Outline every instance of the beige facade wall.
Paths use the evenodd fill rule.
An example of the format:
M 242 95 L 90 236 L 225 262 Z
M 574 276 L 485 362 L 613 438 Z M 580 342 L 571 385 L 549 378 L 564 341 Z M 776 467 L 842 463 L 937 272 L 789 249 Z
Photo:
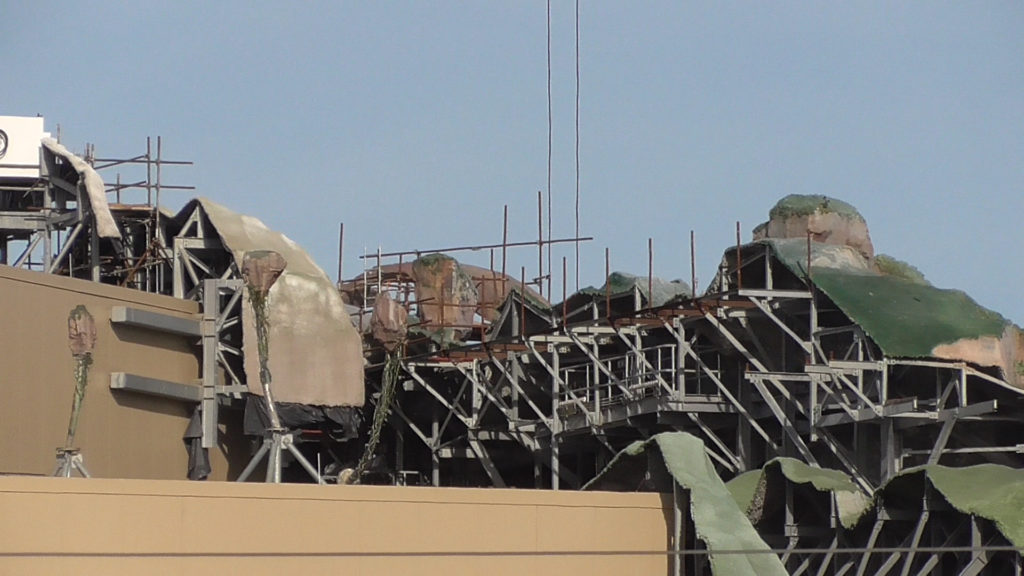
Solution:
M 585 575 L 667 574 L 667 556 L 649 553 L 667 550 L 671 501 L 657 494 L 478 489 L 244 484 L 213 482 L 102 480 L 0 477 L 0 574 L 271 574 L 418 574 L 429 575 L 484 574 L 488 576 L 538 574 Z
M 0 266 L 0 418 L 4 432 L 0 438 L 0 473 L 52 474 L 55 464 L 55 448 L 64 444 L 72 403 L 75 364 L 68 347 L 67 315 L 76 305 L 85 305 L 96 321 L 98 337 L 76 440 L 91 474 L 98 477 L 184 479 L 187 471 L 187 456 L 182 439 L 193 405 L 109 388 L 111 372 L 124 372 L 183 383 L 195 382 L 201 372 L 196 347 L 187 338 L 110 324 L 110 311 L 113 306 L 129 306 L 185 318 L 199 311 L 196 303 L 124 288 Z M 210 453 L 215 477 L 224 478 L 228 468 L 222 453 Z

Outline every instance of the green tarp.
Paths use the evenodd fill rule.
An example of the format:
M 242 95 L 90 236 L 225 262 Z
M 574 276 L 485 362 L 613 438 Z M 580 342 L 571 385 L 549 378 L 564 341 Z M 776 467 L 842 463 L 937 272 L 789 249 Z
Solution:
M 840 521 L 846 529 L 853 529 L 865 512 L 871 509 L 872 503 L 871 498 L 858 488 L 851 478 L 841 471 L 813 466 L 796 459 L 785 457 L 779 457 L 770 461 L 760 470 L 749 471 L 731 480 L 727 485 L 738 505 L 752 516 L 753 509 L 768 498 L 785 498 L 783 493 L 767 493 L 774 490 L 768 483 L 773 474 L 778 474 L 793 483 L 809 485 L 819 492 L 827 492 L 833 494 L 836 500 Z
M 918 508 L 923 496 L 922 492 L 925 480 L 955 509 L 964 514 L 974 515 L 992 522 L 1013 546 L 1024 547 L 1024 470 L 993 464 L 985 464 L 967 467 L 925 466 L 908 469 L 892 479 L 870 498 L 861 493 L 846 474 L 836 470 L 817 468 L 791 458 L 776 458 L 766 464 L 762 470 L 749 471 L 731 480 L 726 486 L 740 508 L 749 509 L 759 499 L 785 499 L 782 488 L 771 488 L 768 494 L 765 478 L 774 471 L 781 474 L 794 483 L 811 485 L 818 490 L 836 494 L 842 526 L 850 531 L 880 501 L 894 508 Z
M 923 475 L 951 506 L 965 514 L 975 515 L 993 522 L 1000 531 L 1013 546 L 1024 547 L 1024 471 L 994 464 L 984 464 L 969 467 L 955 468 L 936 465 L 909 469 L 893 479 L 879 491 L 879 497 L 885 499 L 898 499 L 905 502 L 907 497 L 919 499 L 921 494 L 908 492 Z
M 715 470 L 700 439 L 687 433 L 676 432 L 658 434 L 644 442 L 636 442 L 615 457 L 605 470 L 612 469 L 623 460 L 640 455 L 650 448 L 659 452 L 669 473 L 679 485 L 690 493 L 690 511 L 697 537 L 704 542 L 709 552 L 712 573 L 719 576 L 740 576 L 744 575 L 767 576 L 788 574 L 780 560 L 760 537 Z M 732 550 L 749 550 L 762 552 L 749 554 L 714 553 Z
M 1001 337 L 1007 325 L 1006 318 L 980 306 L 962 291 L 940 289 L 888 276 L 872 276 L 852 275 L 830 270 L 812 271 L 812 280 L 844 313 L 857 323 L 876 342 L 886 355 L 893 357 L 931 357 L 936 346 L 964 339 L 974 339 L 984 336 Z
M 762 475 L 762 469 L 754 469 L 742 473 L 725 484 L 727 488 L 739 507 L 744 511 L 748 510 L 758 489 Z
M 706 454 L 703 442 L 689 433 L 660 433 L 646 441 L 636 442 L 618 454 L 612 461 L 588 486 L 600 483 L 604 477 L 614 476 L 617 468 L 628 468 L 627 463 L 635 464 L 649 450 L 656 450 L 675 482 L 690 493 L 690 513 L 697 536 L 708 548 L 713 573 L 717 575 L 787 574 L 778 557 L 772 553 L 746 554 L 715 554 L 715 550 L 769 550 L 744 511 L 760 501 L 785 498 L 784 490 L 770 486 L 767 479 L 776 473 L 791 482 L 835 495 L 843 528 L 851 530 L 881 501 L 894 508 L 919 508 L 926 481 L 957 511 L 991 521 L 1012 546 L 1024 547 L 1024 470 L 989 464 L 958 468 L 934 465 L 908 469 L 891 480 L 871 497 L 864 494 L 844 472 L 814 467 L 793 458 L 777 458 L 766 463 L 763 469 L 749 471 L 738 476 L 727 484 L 723 483 Z
M 932 357 L 935 346 L 986 336 L 1000 338 L 1009 323 L 1004 317 L 979 305 L 962 291 L 942 289 L 894 276 L 883 275 L 875 271 L 851 248 L 811 242 L 811 278 L 814 285 L 828 296 L 842 311 L 871 337 L 887 356 L 910 358 Z M 779 260 L 798 276 L 806 276 L 807 260 L 807 242 L 802 240 L 764 240 Z
M 604 297 L 606 293 L 613 297 L 620 296 L 626 294 L 632 294 L 635 289 L 639 289 L 640 293 L 648 302 L 648 307 L 656 307 L 661 306 L 674 299 L 682 296 L 687 297 L 692 295 L 691 287 L 687 283 L 680 280 L 668 281 L 656 277 L 652 278 L 636 276 L 625 272 L 612 272 L 608 277 L 605 285 L 597 288 L 591 286 L 581 289 L 578 294 Z M 648 284 L 650 284 L 652 295 L 648 296 Z

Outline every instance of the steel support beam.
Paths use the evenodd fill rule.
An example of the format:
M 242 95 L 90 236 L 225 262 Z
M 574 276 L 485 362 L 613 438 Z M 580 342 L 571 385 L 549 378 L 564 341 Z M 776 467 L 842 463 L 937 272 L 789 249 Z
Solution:
M 203 391 L 201 386 L 193 384 L 187 384 L 146 377 L 135 374 L 120 372 L 112 372 L 110 376 L 110 389 L 119 390 L 144 394 L 185 402 L 201 402 Z
M 110 323 L 136 327 L 184 336 L 199 338 L 202 334 L 201 321 L 193 318 L 183 318 L 136 308 L 121 306 L 115 306 L 111 308 Z

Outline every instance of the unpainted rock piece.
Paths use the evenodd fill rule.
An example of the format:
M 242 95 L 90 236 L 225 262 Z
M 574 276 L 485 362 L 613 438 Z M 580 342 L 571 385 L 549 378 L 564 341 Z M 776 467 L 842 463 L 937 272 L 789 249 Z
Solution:
M 856 209 L 843 201 L 822 195 L 789 195 L 779 201 L 771 211 L 769 221 L 754 229 L 754 241 L 769 238 L 806 238 L 809 232 L 812 240 L 823 243 L 849 246 L 855 249 L 865 258 L 869 260 L 874 257 L 874 250 L 866 222 Z
M 469 332 L 478 305 L 478 294 L 471 277 L 463 271 L 455 259 L 442 254 L 432 254 L 419 258 L 414 262 L 412 271 L 416 286 L 419 313 L 425 325 L 439 327 L 453 327 L 457 334 L 463 335 Z
M 381 343 L 388 352 L 395 350 L 406 338 L 408 329 L 408 314 L 403 306 L 390 297 L 385 291 L 376 298 L 370 322 L 372 335 L 375 340 Z

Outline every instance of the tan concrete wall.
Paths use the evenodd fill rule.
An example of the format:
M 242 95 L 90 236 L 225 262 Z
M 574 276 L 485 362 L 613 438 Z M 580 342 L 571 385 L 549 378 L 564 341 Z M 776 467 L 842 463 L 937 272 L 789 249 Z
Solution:
M 76 305 L 84 304 L 96 321 L 98 338 L 76 439 L 85 459 L 85 465 L 94 476 L 132 478 L 185 478 L 188 457 L 181 438 L 193 405 L 109 389 L 110 372 L 126 372 L 184 383 L 196 380 L 201 373 L 195 347 L 186 338 L 130 327 L 110 325 L 110 311 L 113 306 L 129 306 L 183 317 L 199 312 L 196 303 L 124 288 L 0 266 L 0 424 L 0 473 L 51 474 L 55 465 L 55 448 L 63 445 L 71 409 L 75 364 L 68 347 L 67 316 Z M 223 454 L 211 453 L 215 477 L 224 478 L 227 468 Z
M 539 574 L 586 575 L 667 574 L 668 562 L 664 555 L 642 553 L 667 550 L 671 503 L 657 494 L 478 489 L 246 484 L 0 477 L 0 574 L 302 574 L 422 574 L 426 575 L 485 574 L 489 576 Z

